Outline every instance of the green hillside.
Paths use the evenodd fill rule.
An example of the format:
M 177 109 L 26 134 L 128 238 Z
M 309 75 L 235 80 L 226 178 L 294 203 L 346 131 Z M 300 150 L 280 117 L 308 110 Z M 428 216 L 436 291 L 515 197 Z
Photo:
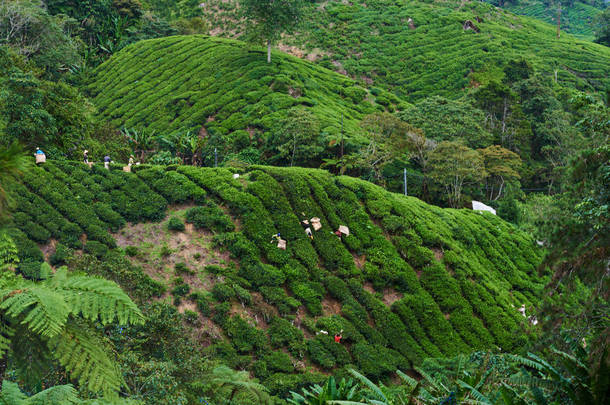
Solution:
M 540 277 L 536 269 L 543 253 L 532 239 L 492 214 L 432 207 L 415 198 L 393 194 L 364 181 L 347 177 L 335 177 L 321 170 L 257 167 L 246 169 L 138 166 L 135 173 L 126 173 L 114 164 L 109 172 L 101 166 L 67 162 L 49 162 L 24 176 L 22 185 L 12 185 L 10 191 L 17 204 L 9 231 L 20 252 L 19 272 L 36 279 L 43 259 L 57 266 L 65 262 L 79 269 L 117 281 L 141 304 L 168 299 L 184 313 L 184 319 L 211 353 L 232 367 L 250 370 L 275 394 L 285 394 L 309 382 L 323 380 L 322 374 L 355 366 L 370 377 L 387 378 L 397 369 L 408 369 L 430 356 L 449 356 L 477 349 L 500 347 L 503 351 L 518 350 L 538 334 L 516 309 L 524 303 L 529 312 L 538 301 L 548 277 Z M 320 217 L 322 228 L 309 240 L 298 222 L 304 217 Z M 287 243 L 287 250 L 279 250 L 271 237 L 279 231 Z M 349 227 L 350 235 L 340 238 L 333 233 L 341 224 Z M 336 345 L 332 336 L 343 329 L 343 342 Z
M 571 34 L 591 41 L 594 37 L 592 22 L 595 16 L 602 10 L 584 2 L 574 2 L 569 6 L 563 5 L 561 16 L 561 31 Z M 508 2 L 502 7 L 516 14 L 533 17 L 550 24 L 556 24 L 556 17 L 557 11 L 556 7 L 550 7 L 540 0 L 525 0 L 516 2 Z
M 310 5 L 299 33 L 281 40 L 287 45 L 296 46 L 292 51 L 317 60 L 319 64 L 343 72 L 360 81 L 392 89 L 394 93 L 411 101 L 432 95 L 456 98 L 469 88 L 501 75 L 500 67 L 515 59 L 525 58 L 538 70 L 551 76 L 557 68 L 559 84 L 586 90 L 602 90 L 610 85 L 610 49 L 569 35 L 563 35 L 557 40 L 554 26 L 529 17 L 519 16 L 479 1 L 354 0 L 348 3 L 339 1 L 316 2 Z M 225 1 L 215 0 L 206 3 L 206 18 L 211 20 L 212 31 L 220 35 L 239 36 L 240 27 L 231 16 L 236 9 Z M 471 21 L 481 32 L 463 29 L 465 21 Z M 414 26 L 409 27 L 409 18 Z
M 363 115 L 388 108 L 394 109 L 393 104 L 405 105 L 396 96 L 377 90 L 373 95 L 350 79 L 308 62 L 277 52 L 272 65 L 267 64 L 262 52 L 237 41 L 201 36 L 179 36 L 139 42 L 124 49 L 96 70 L 93 82 L 87 87 L 99 112 L 99 119 L 109 121 L 117 127 L 146 128 L 165 134 L 176 131 L 190 130 L 199 134 L 203 126 L 208 133 L 223 135 L 238 130 L 268 129 L 293 107 L 304 106 L 315 116 L 323 133 L 334 137 L 340 133 L 342 115 L 347 133 L 359 134 L 358 122 Z

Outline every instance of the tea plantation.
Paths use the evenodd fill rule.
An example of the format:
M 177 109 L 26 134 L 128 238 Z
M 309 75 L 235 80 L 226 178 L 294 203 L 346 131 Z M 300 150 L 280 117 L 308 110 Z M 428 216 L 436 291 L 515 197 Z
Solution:
M 538 336 L 538 331 L 516 309 L 523 304 L 530 310 L 538 300 L 549 275 L 538 275 L 537 268 L 543 253 L 532 239 L 490 213 L 436 208 L 417 199 L 391 193 L 359 179 L 333 176 L 324 171 L 296 168 L 250 167 L 246 169 L 138 166 L 129 174 L 113 164 L 108 172 L 103 166 L 51 161 L 24 176 L 22 185 L 12 185 L 10 192 L 17 204 L 9 232 L 19 248 L 19 271 L 31 278 L 40 277 L 40 262 L 47 260 L 54 265 L 63 264 L 72 254 L 104 258 L 99 275 L 116 281 L 141 303 L 159 299 L 172 300 L 176 306 L 187 303 L 198 312 L 185 310 L 187 321 L 214 324 L 222 333 L 207 342 L 208 349 L 230 366 L 249 370 L 275 394 L 283 395 L 310 382 L 321 382 L 330 371 L 340 375 L 353 366 L 372 378 L 386 379 L 397 369 L 407 370 L 427 357 L 450 356 L 488 347 L 517 351 Z M 137 255 L 137 246 L 117 246 L 116 233 L 132 224 L 167 221 L 167 232 L 184 232 L 184 220 L 166 214 L 177 207 L 186 211 L 186 223 L 210 236 L 214 248 L 228 257 L 221 265 L 193 267 L 177 265 L 170 281 L 153 278 L 127 257 Z M 322 226 L 310 241 L 299 223 L 303 218 L 320 217 Z M 213 279 L 212 289 L 194 289 L 193 277 Z M 287 250 L 278 249 L 272 235 L 279 233 L 287 242 Z M 349 227 L 350 235 L 339 237 L 334 233 L 341 224 Z M 332 336 L 342 331 L 343 340 L 336 344 Z
M 161 134 L 190 130 L 197 133 L 209 133 L 223 135 L 238 130 L 268 129 L 292 107 L 303 106 L 312 112 L 324 133 L 334 135 L 340 133 L 342 114 L 347 133 L 358 135 L 360 131 L 357 121 L 365 115 L 380 110 L 403 108 L 408 105 L 392 94 L 377 89 L 373 94 L 350 79 L 313 64 L 279 52 L 275 54 L 273 64 L 268 65 L 262 52 L 237 41 L 201 36 L 178 36 L 139 42 L 123 50 L 98 68 L 88 89 L 99 111 L 99 118 L 110 122 L 117 127 L 154 130 Z
M 354 0 L 349 2 L 335 1 L 312 2 L 305 14 L 303 25 L 295 36 L 281 39 L 284 44 L 294 46 L 321 65 L 345 73 L 359 81 L 392 90 L 394 94 L 412 101 L 433 95 L 455 98 L 461 96 L 471 87 L 499 78 L 501 67 L 513 60 L 524 58 L 536 68 L 551 77 L 557 68 L 559 84 L 587 91 L 604 91 L 610 84 L 610 49 L 566 34 L 556 39 L 556 27 L 533 18 L 516 15 L 481 1 L 429 0 Z M 221 35 L 238 36 L 241 28 L 231 16 L 235 11 L 235 1 L 213 0 L 207 3 L 206 18 L 211 20 L 211 27 Z M 476 29 L 464 29 L 465 21 L 470 21 Z M 573 13 L 585 13 L 575 7 L 568 16 L 574 20 Z M 581 31 L 586 36 L 591 32 Z
M 590 40 L 594 39 L 594 33 L 592 23 L 595 17 L 601 10 L 587 3 L 575 1 L 570 5 L 562 4 L 561 21 L 561 30 L 579 37 Z M 515 3 L 509 3 L 505 4 L 504 8 L 516 14 L 524 15 L 534 17 L 550 24 L 556 24 L 557 8 L 540 0 L 526 0 Z

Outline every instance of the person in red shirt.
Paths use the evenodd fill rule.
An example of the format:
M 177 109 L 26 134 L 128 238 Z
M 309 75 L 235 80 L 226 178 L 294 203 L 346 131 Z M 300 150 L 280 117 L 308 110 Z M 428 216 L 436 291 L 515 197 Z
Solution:
M 337 334 L 335 334 L 334 339 L 336 343 L 341 343 L 342 335 L 343 330 L 340 330 L 342 331 Z

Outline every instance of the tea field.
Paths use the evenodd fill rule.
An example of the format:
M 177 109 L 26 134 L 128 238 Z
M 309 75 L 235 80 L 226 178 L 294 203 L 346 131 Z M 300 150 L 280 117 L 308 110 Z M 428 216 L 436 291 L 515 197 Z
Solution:
M 336 1 L 312 2 L 304 15 L 303 24 L 295 35 L 283 37 L 282 41 L 287 50 L 312 60 L 321 65 L 348 75 L 361 83 L 389 89 L 397 96 L 412 101 L 433 95 L 455 98 L 462 96 L 472 87 L 497 79 L 503 66 L 516 59 L 526 59 L 538 70 L 552 77 L 558 71 L 558 82 L 562 85 L 588 91 L 598 91 L 606 89 L 610 82 L 610 49 L 567 34 L 557 38 L 555 26 L 531 17 L 519 16 L 481 1 L 411 0 L 355 0 L 350 2 Z M 213 0 L 206 3 L 206 19 L 210 21 L 211 31 L 218 35 L 239 37 L 244 31 L 232 16 L 236 10 L 235 1 Z M 586 11 L 576 8 L 568 12 L 568 23 L 585 18 Z M 587 36 L 591 33 L 583 29 L 576 32 Z M 467 29 L 466 21 L 471 22 L 475 28 Z
M 267 64 L 262 50 L 249 47 L 239 41 L 201 36 L 178 36 L 139 42 L 124 49 L 96 70 L 93 81 L 87 88 L 98 111 L 98 119 L 109 121 L 118 128 L 141 129 L 145 128 L 160 134 L 190 130 L 196 133 L 225 135 L 237 130 L 248 130 L 252 136 L 254 129 L 267 130 L 293 107 L 302 106 L 311 111 L 320 125 L 322 132 L 332 136 L 340 134 L 342 118 L 346 132 L 357 136 L 361 131 L 357 123 L 364 115 L 386 109 L 404 108 L 407 104 L 392 94 L 378 89 L 370 91 L 344 76 L 292 56 L 277 52 L 271 65 Z
M 539 299 L 550 275 L 537 272 L 543 253 L 534 240 L 490 213 L 437 208 L 415 198 L 394 194 L 362 180 L 334 176 L 322 170 L 253 166 L 246 168 L 201 168 L 189 166 L 134 166 L 134 173 L 123 172 L 117 164 L 106 170 L 102 166 L 58 161 L 33 169 L 8 190 L 18 204 L 8 231 L 18 248 L 20 258 L 19 271 L 31 278 L 40 277 L 41 262 L 76 265 L 78 269 L 116 281 L 140 304 L 161 300 L 173 303 L 183 314 L 183 320 L 206 350 L 231 367 L 248 370 L 276 395 L 283 395 L 309 383 L 322 381 L 330 371 L 340 375 L 353 366 L 374 379 L 388 379 L 397 369 L 408 370 L 427 357 L 451 356 L 485 348 L 517 350 L 538 337 L 540 331 L 516 310 L 523 304 L 529 313 Z M 173 267 L 152 273 L 142 257 L 152 257 L 147 249 Z M 323 225 L 309 240 L 299 221 L 317 216 Z M 279 233 L 288 245 L 286 250 L 278 249 L 272 236 Z M 155 227 L 139 239 L 132 237 L 137 227 Z M 339 237 L 334 233 L 341 224 L 349 227 L 350 235 Z M 164 246 L 160 241 L 172 238 L 180 242 L 177 246 Z M 201 253 L 184 250 L 195 245 L 202 246 Z M 341 343 L 333 341 L 336 333 L 342 333 Z

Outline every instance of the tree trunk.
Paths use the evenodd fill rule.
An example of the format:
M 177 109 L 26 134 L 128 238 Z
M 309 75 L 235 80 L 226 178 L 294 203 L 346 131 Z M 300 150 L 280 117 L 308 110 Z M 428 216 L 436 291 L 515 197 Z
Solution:
M 267 42 L 267 63 L 271 63 L 271 42 L 269 39 Z

